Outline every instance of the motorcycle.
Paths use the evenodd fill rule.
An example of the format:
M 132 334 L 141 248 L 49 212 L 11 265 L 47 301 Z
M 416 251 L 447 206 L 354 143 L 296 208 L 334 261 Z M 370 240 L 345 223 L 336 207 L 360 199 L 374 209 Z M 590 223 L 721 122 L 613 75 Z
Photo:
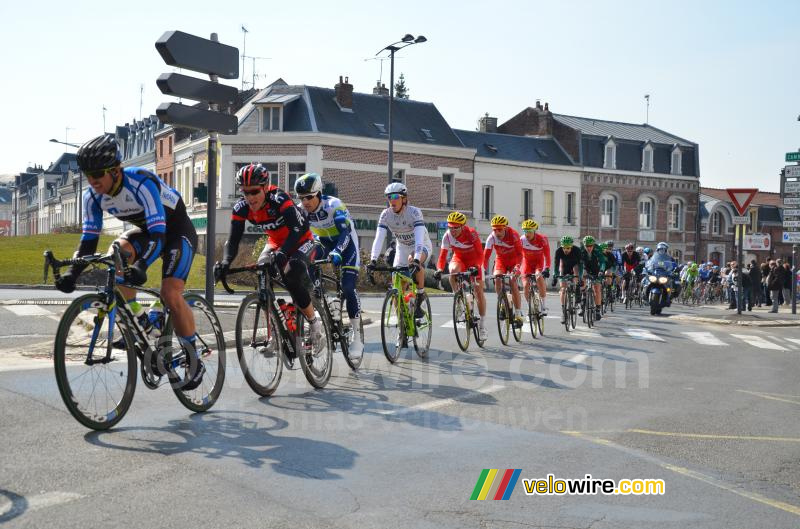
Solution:
M 663 308 L 671 305 L 672 285 L 671 278 L 672 274 L 664 268 L 659 267 L 652 273 L 647 274 L 644 281 L 645 296 L 649 303 L 651 315 L 661 314 Z

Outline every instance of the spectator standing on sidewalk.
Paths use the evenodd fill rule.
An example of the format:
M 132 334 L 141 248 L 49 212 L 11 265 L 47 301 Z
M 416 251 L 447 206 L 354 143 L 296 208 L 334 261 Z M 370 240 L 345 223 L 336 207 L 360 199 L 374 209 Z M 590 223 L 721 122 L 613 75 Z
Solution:
M 778 313 L 779 299 L 780 292 L 783 284 L 783 268 L 778 266 L 775 261 L 770 261 L 769 264 L 770 271 L 767 280 L 768 287 L 770 291 L 772 300 L 772 306 L 771 313 Z
M 729 304 L 728 309 L 736 309 L 737 306 L 738 292 L 737 278 L 738 274 L 738 263 L 732 261 L 729 265 L 726 281 L 727 281 L 727 287 Z
M 751 266 L 747 267 L 741 271 L 742 275 L 742 306 L 741 311 L 745 310 L 752 311 L 753 301 L 753 290 L 752 286 L 753 284 L 751 276 Z M 738 303 L 738 296 L 737 298 L 737 305 Z
M 791 305 L 791 296 L 792 282 L 794 274 L 793 274 L 791 266 L 788 262 L 785 262 L 783 266 L 784 268 L 783 296 L 785 305 Z
M 755 260 L 752 260 L 749 267 L 750 271 L 751 285 L 751 303 L 761 308 L 762 302 L 762 280 L 761 269 Z
M 770 272 L 769 262 L 767 260 L 761 264 L 761 271 L 762 297 L 764 304 L 768 306 L 772 304 L 770 293 L 767 283 L 768 276 Z

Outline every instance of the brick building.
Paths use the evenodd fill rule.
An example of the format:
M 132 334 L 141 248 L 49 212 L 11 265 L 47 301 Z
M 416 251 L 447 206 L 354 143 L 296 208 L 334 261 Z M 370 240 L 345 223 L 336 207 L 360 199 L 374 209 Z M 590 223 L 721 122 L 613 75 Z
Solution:
M 546 103 L 543 107 L 537 100 L 536 106 L 527 108 L 498 127 L 498 132 L 510 134 L 552 138 L 566 153 L 571 163 L 581 168 L 580 219 L 580 234 L 591 234 L 602 240 L 613 240 L 618 244 L 631 243 L 646 246 L 665 240 L 671 245 L 671 253 L 679 259 L 692 259 L 696 253 L 697 220 L 699 184 L 698 145 L 651 126 L 600 120 L 552 113 Z

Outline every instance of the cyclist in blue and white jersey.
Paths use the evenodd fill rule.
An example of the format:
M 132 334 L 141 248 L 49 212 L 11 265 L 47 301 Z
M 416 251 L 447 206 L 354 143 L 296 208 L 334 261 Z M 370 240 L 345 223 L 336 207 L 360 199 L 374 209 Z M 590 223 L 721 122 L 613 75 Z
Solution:
M 350 354 L 359 357 L 363 352 L 363 338 L 360 334 L 360 301 L 356 288 L 358 279 L 360 262 L 358 237 L 351 217 L 345 205 L 339 198 L 322 194 L 322 180 L 317 173 L 308 173 L 298 177 L 293 189 L 307 214 L 311 229 L 315 239 L 325 252 L 321 257 L 328 256 L 333 265 L 342 267 L 341 286 L 346 299 L 346 307 L 353 331 L 353 340 L 349 348 Z
M 191 373 L 187 372 L 184 390 L 194 389 L 200 385 L 205 370 L 196 350 L 196 330 L 193 315 L 183 296 L 185 282 L 190 270 L 197 244 L 197 234 L 188 216 L 181 195 L 154 174 L 142 168 L 121 168 L 121 152 L 114 136 L 106 133 L 88 142 L 77 151 L 77 163 L 87 177 L 89 185 L 83 196 L 83 223 L 81 240 L 75 256 L 91 255 L 96 251 L 103 223 L 104 212 L 135 226 L 121 235 L 117 240 L 122 250 L 128 254 L 129 266 L 124 272 L 126 281 L 135 285 L 143 285 L 147 279 L 147 268 L 159 257 L 163 257 L 161 297 L 172 314 L 176 333 L 183 348 L 198 358 Z M 72 267 L 55 284 L 63 292 L 72 292 L 82 268 Z M 135 301 L 136 290 L 119 287 L 134 312 L 140 319 L 145 310 Z
M 418 296 L 415 313 L 415 319 L 424 318 L 422 303 L 424 299 L 424 266 L 432 251 L 432 246 L 430 238 L 424 223 L 422 212 L 419 208 L 408 205 L 407 188 L 402 182 L 393 182 L 386 187 L 384 193 L 390 206 L 380 214 L 375 238 L 371 251 L 371 261 L 367 269 L 375 267 L 388 232 L 393 233 L 397 244 L 393 266 L 409 266 L 409 274 L 416 280 Z

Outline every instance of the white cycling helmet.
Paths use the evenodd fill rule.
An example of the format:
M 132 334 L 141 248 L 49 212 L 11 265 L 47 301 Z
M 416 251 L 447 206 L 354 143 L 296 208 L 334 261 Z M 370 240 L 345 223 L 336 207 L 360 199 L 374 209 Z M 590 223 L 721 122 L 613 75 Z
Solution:
M 388 194 L 398 193 L 402 195 L 407 196 L 407 187 L 403 183 L 399 182 L 392 182 L 385 188 L 384 195 L 390 195 Z
M 642 246 L 639 246 L 634 250 L 638 253 L 643 253 L 644 249 Z
M 665 254 L 669 248 L 669 245 L 665 242 L 659 242 L 656 249 L 657 253 L 663 249 Z

